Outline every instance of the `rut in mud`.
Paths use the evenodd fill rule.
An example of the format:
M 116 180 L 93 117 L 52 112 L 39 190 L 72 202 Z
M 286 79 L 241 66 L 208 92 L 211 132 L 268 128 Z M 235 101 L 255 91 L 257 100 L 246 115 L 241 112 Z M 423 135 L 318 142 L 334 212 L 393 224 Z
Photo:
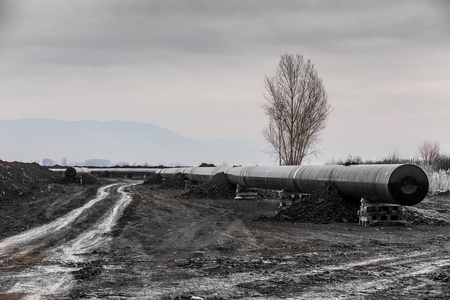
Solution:
M 33 297 L 66 295 L 76 282 L 76 278 L 85 275 L 94 275 L 100 271 L 102 267 L 92 268 L 96 264 L 92 260 L 92 253 L 99 251 L 111 241 L 110 233 L 125 208 L 132 200 L 128 188 L 136 183 L 116 183 L 107 185 L 99 189 L 96 197 L 85 204 L 54 221 L 0 241 L 0 263 L 1 272 L 5 275 L 0 278 L 0 290 L 5 294 L 35 296 Z M 91 214 L 101 202 L 104 207 L 103 215 L 95 221 L 91 221 L 91 226 L 80 232 L 78 225 L 85 222 L 86 216 L 94 217 L 100 213 Z

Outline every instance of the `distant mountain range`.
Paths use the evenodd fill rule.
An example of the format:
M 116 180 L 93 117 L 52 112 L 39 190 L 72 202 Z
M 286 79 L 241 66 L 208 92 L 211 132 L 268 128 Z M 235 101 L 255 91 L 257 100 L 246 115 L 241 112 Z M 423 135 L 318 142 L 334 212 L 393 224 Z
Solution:
M 252 147 L 251 143 L 229 140 L 225 142 L 218 140 L 211 141 L 211 145 L 189 139 L 161 127 L 147 123 L 116 121 L 65 121 L 49 119 L 20 119 L 16 120 L 0 120 L 0 159 L 8 161 L 23 161 L 56 162 L 60 164 L 64 160 L 69 164 L 82 164 L 86 161 L 91 164 L 108 165 L 122 164 L 173 165 L 197 165 L 203 162 L 218 164 L 225 162 L 230 165 L 242 164 L 249 165 L 266 164 L 270 161 L 268 155 L 263 153 L 260 147 Z

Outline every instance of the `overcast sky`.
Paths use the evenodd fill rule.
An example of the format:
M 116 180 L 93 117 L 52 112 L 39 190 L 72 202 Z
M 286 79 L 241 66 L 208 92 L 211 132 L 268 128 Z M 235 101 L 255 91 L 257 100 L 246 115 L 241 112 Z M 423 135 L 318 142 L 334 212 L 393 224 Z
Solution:
M 245 139 L 254 142 L 256 151 L 263 151 L 261 132 L 267 121 L 261 106 L 264 102 L 264 75 L 273 75 L 281 55 L 285 53 L 300 54 L 312 60 L 326 88 L 333 110 L 322 138 L 322 152 L 317 161 L 324 162 L 332 158 L 346 158 L 348 154 L 359 155 L 364 159 L 382 158 L 394 150 L 405 156 L 415 156 L 418 144 L 426 140 L 439 140 L 445 153 L 450 151 L 450 1 L 361 1 L 297 1 L 218 1 L 80 0 L 72 1 L 50 0 L 0 0 L 0 119 L 47 118 L 66 120 L 120 120 L 152 123 L 199 141 L 214 139 Z

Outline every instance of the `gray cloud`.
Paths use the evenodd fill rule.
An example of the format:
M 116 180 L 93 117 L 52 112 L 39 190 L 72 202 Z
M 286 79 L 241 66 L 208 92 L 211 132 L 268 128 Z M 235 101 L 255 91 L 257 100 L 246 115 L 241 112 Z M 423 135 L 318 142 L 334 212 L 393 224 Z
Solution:
M 381 48 L 399 48 L 421 41 L 424 45 L 436 39 L 449 39 L 444 35 L 437 35 L 442 16 L 436 12 L 437 8 L 414 1 L 284 1 L 281 5 L 272 1 L 146 1 L 142 0 L 128 1 L 75 1 L 69 6 L 56 0 L 48 0 L 45 7 L 52 7 L 52 10 L 42 8 L 42 2 L 24 1 L 16 9 L 16 29 L 10 33 L 10 47 L 37 49 L 44 62 L 78 64 L 82 63 L 98 65 L 150 61 L 154 59 L 171 61 L 175 55 L 201 55 L 208 56 L 237 55 L 248 56 L 260 51 L 261 47 L 280 48 L 298 45 L 324 52 L 348 52 L 348 50 L 373 52 Z M 34 55 L 31 59 L 40 60 Z
M 12 0 L 0 0 L 0 44 L 2 41 L 2 34 L 6 31 L 7 31 L 10 24 L 11 4 Z
M 204 132 L 216 132 L 219 128 L 211 125 L 218 119 L 234 121 L 219 129 L 232 135 L 246 132 L 259 135 L 265 120 L 260 108 L 263 90 L 263 76 L 274 71 L 280 55 L 284 53 L 300 53 L 313 60 L 324 80 L 334 106 L 332 131 L 338 141 L 343 128 L 354 127 L 348 120 L 347 113 L 352 112 L 352 122 L 361 122 L 361 137 L 371 125 L 364 121 L 367 115 L 380 122 L 380 130 L 391 131 L 381 123 L 385 118 L 400 119 L 401 111 L 420 113 L 423 99 L 437 99 L 426 104 L 426 110 L 432 115 L 446 92 L 444 80 L 448 80 L 449 17 L 449 1 L 389 0 L 332 0 L 306 1 L 290 0 L 279 2 L 264 0 L 199 1 L 97 0 L 62 1 L 58 0 L 0 1 L 0 96 L 15 113 L 4 113 L 3 118 L 18 116 L 59 116 L 74 119 L 77 114 L 92 118 L 99 116 L 112 119 L 145 120 L 165 126 L 180 133 L 193 132 L 191 137 Z M 176 121 L 164 123 L 164 117 L 176 114 Z M 103 108 L 111 101 L 114 105 Z M 211 112 L 223 115 L 215 117 Z

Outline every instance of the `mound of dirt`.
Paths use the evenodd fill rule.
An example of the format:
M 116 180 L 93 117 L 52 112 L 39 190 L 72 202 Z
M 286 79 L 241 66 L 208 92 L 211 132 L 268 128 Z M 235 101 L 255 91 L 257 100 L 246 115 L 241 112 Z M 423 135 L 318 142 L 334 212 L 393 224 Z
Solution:
M 84 176 L 83 174 L 83 184 L 88 185 L 94 185 L 99 184 L 99 183 L 98 179 L 89 174 L 85 174 Z
M 278 191 L 272 190 L 258 189 L 257 194 L 257 199 L 279 199 L 279 195 Z
M 160 174 L 156 174 L 152 176 L 145 181 L 144 180 L 143 184 L 154 185 L 159 185 L 163 183 L 163 182 L 162 178 Z
M 203 163 L 198 166 L 200 167 L 217 167 L 213 164 L 205 163 Z
M 36 163 L 6 162 L 0 160 L 0 202 L 3 200 L 7 200 L 29 196 L 35 193 L 43 193 L 49 190 L 49 184 L 56 183 L 60 183 L 64 180 L 61 176 Z
M 182 173 L 178 173 L 172 178 L 171 178 L 164 180 L 160 187 L 160 189 L 184 189 L 185 187 L 185 178 L 183 174 Z
M 427 216 L 411 207 L 405 207 L 404 210 L 404 217 L 408 223 L 408 224 L 413 225 L 423 225 L 442 226 L 446 226 L 450 225 L 447 221 L 429 216 Z
M 446 196 L 449 196 L 450 194 L 450 190 L 446 190 L 448 191 L 439 191 L 434 193 L 430 193 L 429 196 L 430 197 Z
M 288 221 L 304 223 L 313 223 L 320 224 L 346 222 L 358 222 L 357 212 L 361 203 L 357 202 L 350 202 L 342 197 L 334 184 L 329 182 L 321 188 L 315 191 L 306 197 L 298 200 L 294 201 L 292 205 L 271 218 L 266 218 L 266 219 L 278 221 Z
M 103 178 L 110 178 L 110 172 L 106 171 L 105 171 L 102 172 L 97 174 L 96 177 Z
M 183 195 L 186 198 L 196 198 L 219 199 L 234 199 L 236 191 L 236 187 L 228 181 L 227 177 L 225 173 L 222 172 L 217 174 L 212 177 L 211 181 L 206 182 L 197 186 L 193 188 Z

